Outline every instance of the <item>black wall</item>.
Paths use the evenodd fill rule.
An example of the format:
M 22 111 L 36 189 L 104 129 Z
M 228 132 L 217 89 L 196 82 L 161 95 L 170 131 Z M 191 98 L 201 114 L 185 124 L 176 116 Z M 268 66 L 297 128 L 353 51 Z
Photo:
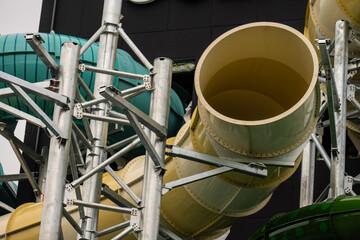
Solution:
M 125 31 L 150 61 L 160 56 L 168 57 L 176 61 L 197 61 L 205 49 L 213 40 L 226 31 L 236 26 L 257 21 L 272 21 L 286 24 L 302 32 L 303 31 L 307 0 L 290 1 L 286 0 L 156 0 L 155 2 L 145 5 L 136 5 L 124 0 L 122 13 L 124 17 L 122 21 Z M 54 22 L 54 29 L 56 33 L 66 34 L 85 38 L 89 38 L 100 27 L 103 1 L 95 0 L 58 0 L 55 11 Z M 292 177 L 278 188 L 269 204 L 261 211 L 249 217 L 243 219 L 233 226 L 228 240 L 247 239 L 272 216 L 276 213 L 298 209 L 300 173 L 299 169 Z M 39 32 L 49 32 L 51 23 L 53 8 L 53 0 L 43 1 L 43 5 Z M 175 81 L 182 85 L 191 93 L 193 81 L 193 73 L 174 75 Z M 120 39 L 119 47 L 132 54 L 128 47 Z M 322 191 L 323 186 L 317 186 L 317 194 Z M 321 169 L 323 163 L 318 163 Z
M 144 5 L 137 5 L 127 1 L 123 1 L 122 13 L 124 17 L 122 21 L 123 27 L 130 37 L 150 60 L 160 56 L 165 56 L 174 60 L 191 59 L 198 59 L 206 47 L 219 35 L 236 26 L 250 22 L 263 21 L 272 21 L 284 23 L 297 29 L 303 31 L 307 0 L 297 0 L 290 3 L 286 0 L 157 0 L 152 3 Z M 103 1 L 95 0 L 58 0 L 55 13 L 54 29 L 56 33 L 72 35 L 85 38 L 89 38 L 100 27 Z M 40 32 L 49 32 L 52 12 L 52 0 L 44 1 L 42 12 L 40 28 Z M 121 42 L 119 47 L 128 50 L 127 46 Z

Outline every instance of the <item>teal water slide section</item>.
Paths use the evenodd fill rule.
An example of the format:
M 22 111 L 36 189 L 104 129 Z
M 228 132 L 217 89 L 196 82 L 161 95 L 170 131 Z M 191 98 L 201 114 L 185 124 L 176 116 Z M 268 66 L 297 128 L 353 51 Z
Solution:
M 46 67 L 25 40 L 24 34 L 12 34 L 0 36 L 0 70 L 32 83 L 39 82 L 50 78 L 50 73 Z M 61 47 L 62 43 L 69 41 L 77 42 L 81 45 L 85 44 L 87 40 L 76 37 L 52 33 L 39 33 L 45 42 L 43 46 L 59 64 Z M 175 135 L 183 123 L 184 108 L 182 102 L 176 92 L 172 90 L 171 94 L 168 133 L 169 137 Z M 117 53 L 115 69 L 121 71 L 140 74 L 149 74 L 148 70 L 138 63 L 126 52 L 118 49 Z M 150 93 L 146 92 L 130 100 L 130 102 L 148 115 L 150 102 Z M 98 50 L 98 43 L 94 43 L 80 58 L 83 63 L 92 66 L 96 65 Z M 114 86 L 121 90 L 133 87 L 142 83 L 142 81 L 125 78 L 120 78 L 114 77 Z M 31 114 L 30 110 L 19 98 L 14 96 L 0 99 L 3 102 L 11 106 Z M 51 116 L 53 111 L 54 104 L 39 97 L 30 95 L 33 99 L 47 115 Z M 129 127 L 125 127 L 123 132 L 109 136 L 110 142 L 115 142 L 134 134 L 133 130 Z M 95 78 L 95 73 L 91 72 L 84 72 L 79 74 L 91 90 L 93 90 Z M 0 110 L 0 116 L 3 121 L 13 120 L 15 117 Z M 81 88 L 80 92 L 85 100 L 89 100 L 84 92 Z M 109 131 L 115 128 L 115 124 L 110 124 Z M 0 83 L 0 88 L 8 87 L 4 83 Z
M 259 229 L 251 239 L 252 240 L 293 240 L 297 239 L 302 240 L 329 240 L 334 239 L 341 240 L 360 239 L 360 196 L 349 197 L 349 196 L 342 195 L 333 200 L 315 204 L 301 208 L 292 212 L 279 214 L 273 217 L 263 228 Z

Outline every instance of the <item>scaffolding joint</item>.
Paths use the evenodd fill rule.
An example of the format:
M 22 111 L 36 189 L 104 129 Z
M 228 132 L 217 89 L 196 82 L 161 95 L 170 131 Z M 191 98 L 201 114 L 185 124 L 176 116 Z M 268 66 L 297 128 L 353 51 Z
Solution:
M 344 190 L 345 194 L 352 196 L 356 196 L 356 193 L 353 191 L 354 177 L 350 176 L 345 176 L 344 179 Z
M 118 30 L 117 29 L 119 28 L 119 24 L 117 23 L 105 21 L 104 24 L 105 27 L 104 32 L 105 33 L 118 34 Z
M 141 217 L 141 212 L 140 210 L 136 208 L 132 208 L 131 211 L 130 221 L 130 225 L 135 233 L 138 233 L 142 231 L 140 223 Z

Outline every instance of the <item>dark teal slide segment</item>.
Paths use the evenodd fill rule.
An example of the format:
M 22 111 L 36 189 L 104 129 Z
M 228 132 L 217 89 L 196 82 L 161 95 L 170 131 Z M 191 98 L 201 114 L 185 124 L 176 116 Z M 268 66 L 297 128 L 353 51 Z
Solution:
M 264 227 L 260 229 L 252 236 L 251 240 L 293 240 L 297 239 L 302 240 L 317 240 L 334 239 L 341 240 L 360 239 L 360 196 L 351 197 L 343 195 L 333 200 L 315 204 L 301 208 L 292 212 L 288 213 L 279 214 L 273 217 Z
M 46 67 L 26 42 L 23 34 L 0 35 L 0 70 L 32 83 L 39 82 L 50 78 L 50 73 Z M 42 44 L 55 60 L 59 63 L 61 47 L 62 43 L 69 41 L 77 42 L 81 45 L 85 44 L 87 40 L 75 37 L 51 33 L 39 33 L 46 43 Z M 183 123 L 184 108 L 182 102 L 176 92 L 172 90 L 171 95 L 168 134 L 169 137 L 175 135 Z M 119 49 L 117 53 L 115 69 L 121 71 L 140 74 L 149 74 L 148 70 L 138 63 L 127 53 Z M 85 64 L 95 66 L 97 61 L 98 47 L 98 43 L 94 43 L 79 59 Z M 130 100 L 134 105 L 144 112 L 148 114 L 150 101 L 150 93 L 146 92 Z M 114 86 L 121 90 L 136 86 L 143 83 L 142 81 L 125 78 L 120 78 L 114 77 Z M 17 97 L 10 97 L 0 99 L 3 102 L 11 106 L 31 114 L 27 106 Z M 52 115 L 54 105 L 50 102 L 33 95 L 30 95 L 46 114 L 50 116 Z M 91 90 L 93 90 L 95 78 L 95 73 L 91 72 L 84 72 L 79 74 Z M 126 127 L 125 130 L 119 134 L 109 136 L 109 141 L 114 142 L 133 134 L 132 129 Z M 10 119 L 15 119 L 12 115 L 0 110 L 0 116 L 3 120 Z M 80 91 L 85 100 L 89 100 L 81 88 Z M 116 127 L 112 123 L 109 127 L 109 133 Z M 5 84 L 0 82 L 0 88 L 8 87 Z

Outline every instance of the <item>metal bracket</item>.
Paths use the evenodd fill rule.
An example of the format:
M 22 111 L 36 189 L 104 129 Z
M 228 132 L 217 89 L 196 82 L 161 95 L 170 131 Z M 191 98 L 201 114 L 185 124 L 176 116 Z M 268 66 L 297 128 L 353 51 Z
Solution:
M 224 159 L 193 151 L 187 150 L 176 146 L 170 145 L 165 146 L 170 150 L 165 152 L 166 155 L 175 157 L 179 157 L 193 161 L 208 164 L 215 166 L 222 167 L 226 167 L 233 168 L 233 170 L 242 173 L 258 177 L 267 177 L 267 170 L 264 164 L 257 164 L 252 163 L 246 164 L 232 161 Z
M 73 116 L 74 117 L 77 119 L 82 119 L 83 117 L 83 109 L 81 104 L 79 103 L 74 105 Z
M 52 77 L 56 77 L 58 69 L 58 65 L 48 52 L 43 46 L 44 45 L 41 44 L 45 42 L 39 34 L 28 34 L 24 36 L 27 42 L 39 57 L 47 67 L 49 70 Z
M 349 40 L 350 42 L 356 44 L 354 45 L 360 46 L 360 41 L 356 38 L 360 35 L 354 30 L 350 30 L 349 33 Z
M 140 226 L 141 215 L 141 211 L 138 209 L 134 208 L 131 210 L 130 223 L 130 227 L 132 227 L 134 231 L 134 232 L 138 233 L 142 230 Z
M 187 177 L 182 178 L 165 184 L 162 189 L 162 195 L 166 194 L 166 193 L 175 188 L 195 182 L 209 178 L 224 173 L 234 170 L 233 168 L 227 167 L 221 167 L 203 172 Z
M 60 81 L 54 78 L 51 78 L 50 81 L 50 85 L 49 89 L 57 93 L 58 93 L 59 89 L 59 87 Z
M 0 81 L 9 85 L 12 84 L 19 86 L 24 89 L 25 92 L 40 96 L 41 98 L 54 102 L 59 105 L 63 107 L 68 107 L 68 103 L 70 102 L 70 99 L 64 96 L 47 89 L 45 89 L 42 87 L 36 84 L 31 83 L 17 77 L 11 75 L 4 72 L 0 71 Z M 14 91 L 13 88 L 12 91 Z
M 86 70 L 86 65 L 82 63 L 78 65 L 78 70 L 81 72 L 85 72 Z
M 352 99 L 355 99 L 356 86 L 352 84 L 348 84 L 347 87 L 347 98 L 351 103 Z
M 356 88 L 356 86 L 351 84 L 348 84 L 347 87 L 347 100 L 352 103 L 352 104 L 356 109 L 360 111 L 360 104 L 357 100 L 355 96 Z
M 64 198 L 63 203 L 68 206 L 72 206 L 74 202 L 75 192 L 75 190 L 71 184 L 66 184 L 65 187 L 66 190 L 64 192 Z
M 118 23 L 106 22 L 104 22 L 105 27 L 104 32 L 107 33 L 117 34 L 117 31 L 119 30 L 117 30 L 119 26 L 118 27 Z
M 143 78 L 143 80 L 146 90 L 151 90 L 152 88 L 152 83 L 151 81 L 152 79 L 150 75 L 144 75 Z
M 348 79 L 351 79 L 356 75 L 360 68 L 360 59 L 358 58 L 353 58 L 355 59 L 351 59 L 348 65 Z
M 157 136 L 162 140 L 166 138 L 167 134 L 167 129 L 159 124 L 154 120 L 144 113 L 143 112 L 120 96 L 122 94 L 119 90 L 112 86 L 107 86 L 109 87 L 104 87 L 99 91 L 100 95 L 101 95 L 109 101 L 110 101 L 117 107 L 124 111 L 126 111 L 130 112 L 136 116 L 137 120 L 147 127 L 147 128 L 156 133 Z
M 354 182 L 354 178 L 351 176 L 345 176 L 344 179 L 344 190 L 345 194 L 353 196 L 356 196 L 356 194 L 353 190 L 352 187 Z

